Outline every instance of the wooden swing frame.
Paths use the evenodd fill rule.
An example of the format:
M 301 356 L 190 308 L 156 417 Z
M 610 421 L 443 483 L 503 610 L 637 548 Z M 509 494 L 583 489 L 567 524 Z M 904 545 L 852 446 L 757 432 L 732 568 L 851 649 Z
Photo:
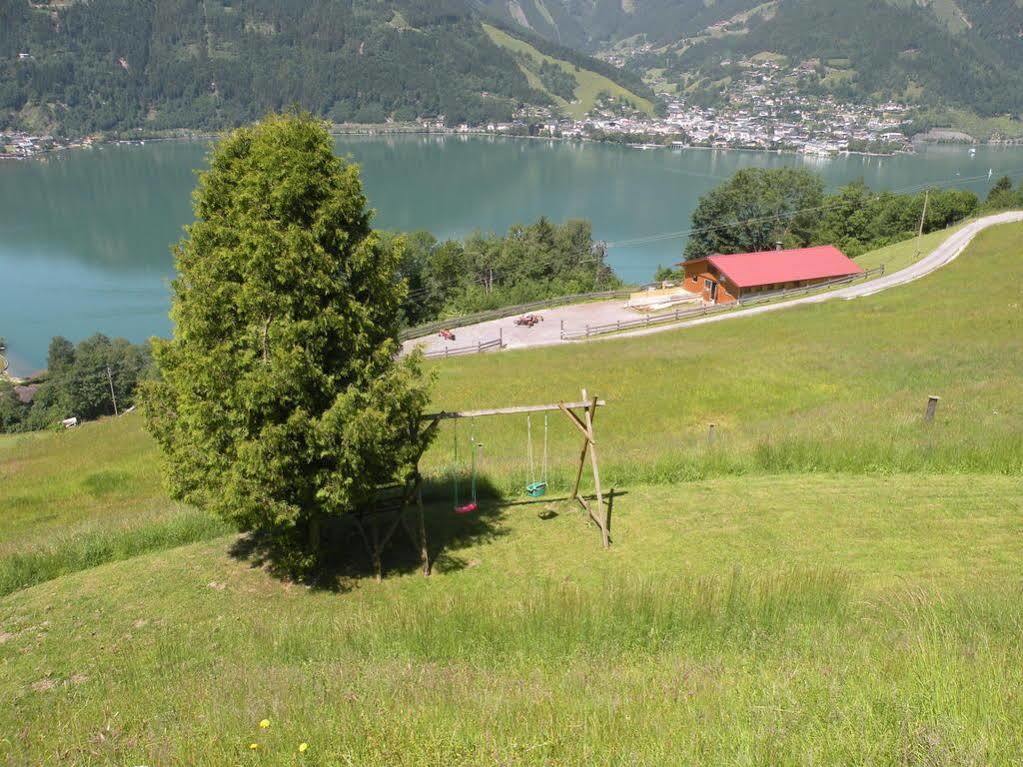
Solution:
M 427 444 L 429 435 L 445 420 L 551 412 L 563 412 L 583 438 L 571 500 L 577 501 L 601 533 L 602 547 L 610 547 L 611 499 L 605 497 L 601 484 L 594 423 L 598 408 L 606 406 L 606 402 L 583 389 L 581 401 L 484 409 L 471 411 L 439 412 L 422 416 L 420 420 L 426 424 L 419 435 L 423 444 Z M 378 581 L 382 576 L 382 553 L 399 526 L 403 527 L 420 554 L 423 574 L 427 576 L 432 572 L 426 535 L 425 510 L 422 495 L 422 476 L 417 465 L 414 477 L 404 484 L 381 488 L 381 491 L 401 490 L 400 495 L 387 501 L 374 500 L 365 511 L 355 516 L 356 527 L 373 561 Z M 595 504 L 580 492 L 587 457 L 592 470 L 595 494 Z M 405 516 L 405 509 L 415 504 L 418 518 L 418 530 L 414 532 Z M 392 515 L 385 525 L 380 525 L 378 521 L 386 515 Z M 371 520 L 369 526 L 363 523 Z

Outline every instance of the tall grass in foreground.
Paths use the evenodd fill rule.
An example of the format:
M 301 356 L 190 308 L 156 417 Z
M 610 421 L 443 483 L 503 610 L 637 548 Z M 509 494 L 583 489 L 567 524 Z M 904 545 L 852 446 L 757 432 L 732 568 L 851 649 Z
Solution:
M 183 509 L 179 515 L 163 521 L 127 527 L 58 534 L 44 544 L 28 547 L 0 558 L 0 596 L 52 579 L 114 561 L 123 560 L 145 553 L 210 539 L 230 531 L 229 526 L 205 513 Z
M 0 695 L 12 703 L 0 709 L 0 760 L 18 764 L 186 764 L 529 765 L 796 764 L 933 765 L 1014 764 L 1023 743 L 1020 589 L 982 561 L 976 574 L 951 589 L 931 588 L 915 577 L 872 590 L 845 568 L 761 566 L 755 549 L 737 553 L 743 565 L 698 577 L 613 559 L 617 554 L 582 545 L 572 557 L 587 561 L 585 572 L 535 577 L 517 537 L 474 554 L 503 560 L 470 572 L 439 573 L 435 579 L 397 578 L 341 595 L 284 587 L 259 570 L 223 556 L 218 543 L 136 559 L 8 597 Z M 673 541 L 675 557 L 685 558 L 690 545 L 684 538 Z M 871 545 L 860 539 L 861 556 L 869 556 Z M 662 529 L 648 532 L 653 546 Z
M 489 665 L 531 658 L 541 662 L 581 655 L 611 659 L 670 650 L 684 644 L 688 652 L 701 653 L 728 646 L 755 644 L 758 637 L 776 639 L 794 629 L 846 620 L 851 605 L 848 575 L 823 569 L 791 570 L 750 575 L 737 568 L 729 576 L 696 578 L 617 575 L 596 586 L 538 580 L 518 588 L 514 599 L 467 600 L 451 594 L 426 600 L 396 600 L 383 609 L 374 622 L 340 640 L 354 652 L 376 657 L 382 655 L 438 661 L 453 660 Z

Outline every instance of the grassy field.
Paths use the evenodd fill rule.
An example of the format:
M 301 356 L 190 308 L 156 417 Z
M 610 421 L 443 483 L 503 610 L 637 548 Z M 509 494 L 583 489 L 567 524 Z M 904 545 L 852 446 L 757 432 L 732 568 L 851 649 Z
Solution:
M 227 532 L 225 525 L 195 510 L 170 503 L 162 489 L 154 445 L 141 428 L 140 418 L 128 416 L 83 426 L 65 433 L 35 433 L 17 436 L 0 436 L 0 478 L 2 519 L 0 529 L 0 595 L 100 563 L 209 538 Z
M 446 409 L 559 400 L 585 385 L 611 402 L 596 421 L 603 471 L 617 488 L 611 550 L 600 550 L 597 533 L 560 496 L 579 445 L 563 418 L 552 420 L 552 494 L 541 503 L 523 503 L 525 422 L 481 419 L 474 429 L 485 445 L 484 476 L 495 491 L 471 520 L 452 515 L 443 497 L 453 434 L 446 430 L 427 458 L 438 489 L 428 522 L 438 561 L 434 578 L 419 577 L 407 543 L 392 550 L 383 584 L 346 576 L 322 590 L 281 582 L 254 564 L 234 538 L 199 513 L 169 504 L 160 489 L 154 449 L 133 415 L 68 432 L 0 439 L 0 584 L 0 732 L 0 764 L 530 765 L 793 764 L 937 765 L 1014 764 L 1023 746 L 1023 416 L 1022 225 L 985 231 L 959 260 L 918 282 L 882 294 L 643 338 L 453 360 L 438 364 L 436 405 Z M 943 396 L 935 423 L 922 424 L 923 403 L 931 392 Z M 705 437 L 708 422 L 719 424 L 714 446 Z
M 719 476 L 787 472 L 983 472 L 1018 474 L 1023 470 L 1023 386 L 1023 327 L 1021 286 L 1011 278 L 979 283 L 972 278 L 977 273 L 1018 274 L 1022 226 L 1006 225 L 984 231 L 960 259 L 922 280 L 864 299 L 819 304 L 651 336 L 464 358 L 454 364 L 438 363 L 437 407 L 452 410 L 572 398 L 582 385 L 610 401 L 597 420 L 604 475 L 610 484 L 658 484 Z M 526 484 L 525 419 L 492 419 L 476 425 L 488 471 L 506 492 Z M 564 489 L 578 446 L 571 426 L 560 416 L 551 422 L 552 482 Z M 436 472 L 450 465 L 453 440 L 449 427 L 426 458 Z M 902 242 L 882 255 L 863 256 L 862 263 L 903 260 L 916 245 Z M 926 425 L 921 418 L 928 395 L 942 396 L 935 424 Z M 709 450 L 706 438 L 709 423 L 716 423 L 717 443 Z
M 649 115 L 653 115 L 653 105 L 649 100 L 637 95 L 606 77 L 590 70 L 578 68 L 570 63 L 544 54 L 531 45 L 512 36 L 490 25 L 484 24 L 484 29 L 494 43 L 516 54 L 526 54 L 536 67 L 521 66 L 531 86 L 537 90 L 547 93 L 574 119 L 581 119 L 593 108 L 600 93 L 607 92 L 614 96 L 629 101 L 638 109 Z M 540 81 L 538 74 L 533 69 L 538 70 L 542 62 L 556 65 L 576 79 L 575 101 L 569 102 L 547 90 Z

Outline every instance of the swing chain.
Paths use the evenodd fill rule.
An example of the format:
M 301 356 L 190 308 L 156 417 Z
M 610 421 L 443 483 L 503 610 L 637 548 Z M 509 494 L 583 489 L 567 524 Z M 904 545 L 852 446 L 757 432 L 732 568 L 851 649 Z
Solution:
M 527 450 L 529 469 L 529 480 L 531 484 L 536 482 L 534 458 L 533 453 L 533 444 L 531 428 L 531 416 L 527 414 Z
M 542 468 L 542 478 L 541 480 L 545 486 L 548 480 L 548 416 L 545 412 L 544 417 L 544 446 Z

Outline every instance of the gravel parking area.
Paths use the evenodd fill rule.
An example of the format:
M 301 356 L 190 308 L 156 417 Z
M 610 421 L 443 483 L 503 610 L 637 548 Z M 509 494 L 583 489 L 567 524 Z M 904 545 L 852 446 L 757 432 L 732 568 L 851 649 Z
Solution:
M 445 348 L 454 349 L 489 341 L 502 337 L 508 349 L 541 346 L 562 343 L 560 336 L 562 321 L 566 329 L 576 329 L 591 325 L 635 319 L 644 315 L 626 307 L 624 300 L 612 300 L 570 305 L 532 312 L 544 320 L 532 327 L 519 326 L 514 324 L 515 316 L 454 329 L 455 341 L 448 341 L 435 334 L 405 342 L 403 347 L 407 350 L 419 345 L 427 352 L 442 352 Z

